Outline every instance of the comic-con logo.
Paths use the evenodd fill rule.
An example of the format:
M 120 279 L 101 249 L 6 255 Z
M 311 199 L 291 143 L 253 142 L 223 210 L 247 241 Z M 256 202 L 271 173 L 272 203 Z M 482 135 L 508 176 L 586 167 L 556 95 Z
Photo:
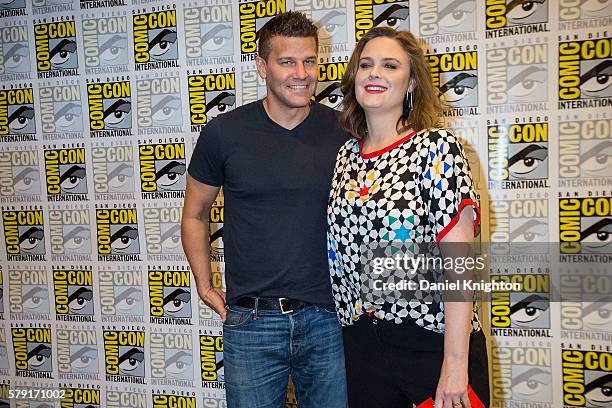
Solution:
M 93 173 L 93 181 L 95 196 L 97 200 L 134 199 L 134 155 L 133 148 L 129 142 L 114 143 L 110 145 L 94 143 L 91 150 Z
M 66 321 L 90 322 L 94 321 L 93 284 L 92 271 L 84 269 L 59 269 L 53 268 L 53 278 L 56 319 Z
M 47 196 L 49 201 L 80 201 L 87 200 L 87 174 L 85 158 L 85 147 L 74 147 L 76 148 L 54 149 L 44 149 L 45 171 L 45 175 L 47 187 Z
M 603 265 L 599 275 L 589 271 L 586 275 L 584 271 L 594 264 L 569 263 L 561 266 L 559 286 L 559 292 L 562 296 L 560 307 L 561 338 L 580 339 L 580 331 L 595 332 L 612 332 L 612 305 L 609 288 L 611 283 L 607 265 Z
M 35 24 L 34 28 L 36 52 L 36 58 L 38 78 L 47 78 L 74 75 L 78 75 L 78 61 L 77 38 L 75 22 L 72 18 L 71 20 L 59 21 L 48 23 Z
M 185 160 L 185 146 L 182 137 L 177 142 L 153 144 L 140 144 L 139 149 L 140 181 L 141 193 L 143 199 L 174 198 L 180 198 L 184 197 L 186 165 Z
M 200 333 L 199 337 L 200 343 L 200 359 L 202 388 L 225 388 L 224 376 L 223 351 L 223 337 L 220 335 L 215 335 Z
M 121 382 L 145 384 L 145 334 L 144 330 L 110 330 L 104 329 L 103 333 L 106 381 Z
M 211 262 L 224 262 L 224 244 L 223 240 L 224 222 L 224 206 L 213 205 L 210 210 L 209 219 L 210 247 L 210 258 Z
M 28 73 L 31 71 L 30 60 L 28 32 L 27 23 L 22 24 L 24 25 L 5 27 L 0 28 L 0 37 L 3 41 L 0 41 L 0 75 L 5 75 L 10 78 L 15 80 L 19 79 L 20 74 L 25 77 L 29 77 Z
M 583 253 L 588 254 L 612 254 L 612 197 L 588 197 L 586 198 L 559 198 L 559 239 L 561 252 L 567 254 Z
M 486 16 L 486 38 L 493 38 L 514 35 L 528 34 L 549 31 L 548 26 L 548 1 L 544 0 L 529 1 L 497 0 L 487 0 L 485 8 Z
M 427 42 L 432 45 L 436 43 L 456 41 L 475 40 L 476 22 L 476 0 L 465 0 L 457 2 L 452 0 L 432 0 L 421 2 L 419 6 L 419 22 L 420 36 L 427 37 L 437 36 L 432 38 L 427 38 Z
M 612 37 L 576 41 L 560 42 L 558 47 L 559 59 L 558 105 L 560 109 L 587 108 L 609 106 L 612 102 Z
M 532 45 L 523 45 L 506 48 L 489 49 L 486 53 L 487 69 L 487 113 L 499 113 L 521 111 L 531 112 L 545 110 L 547 97 L 548 58 L 547 44 L 534 44 Z
M 128 391 L 124 391 L 124 389 L 120 387 L 107 386 L 105 396 L 105 408 L 147 408 L 147 395 L 143 393 L 143 391 L 139 389 L 135 389 Z
M 101 407 L 100 390 L 98 389 L 67 388 L 61 388 L 64 390 L 64 394 L 60 401 L 61 406 L 67 408 L 97 408 Z
M 45 267 L 37 269 L 9 269 L 8 274 L 8 286 L 10 290 L 9 303 L 9 310 L 11 314 L 15 319 L 24 320 L 49 320 L 50 304 L 49 300 L 48 279 L 48 275 Z
M 52 364 L 52 350 L 51 329 L 42 327 L 11 327 L 16 374 L 21 377 L 48 378 L 52 378 L 53 365 Z
M 89 261 L 92 250 L 90 219 L 89 208 L 76 208 L 56 209 L 49 209 L 49 229 L 52 260 L 59 261 L 66 261 L 70 260 L 75 261 Z
M 250 61 L 254 61 L 257 55 L 257 40 L 259 31 L 267 21 L 278 14 L 286 12 L 286 0 L 256 0 L 239 4 L 240 38 L 241 62 Z
M 98 274 L 99 278 L 100 306 L 103 321 L 108 322 L 121 319 L 124 316 L 130 316 L 131 321 L 143 320 L 144 308 L 143 302 L 142 273 L 140 270 L 120 270 L 116 271 L 106 270 L 101 270 Z
M 178 67 L 178 45 L 176 15 L 175 4 L 172 9 L 155 11 L 148 13 L 133 15 L 134 51 L 135 66 L 136 70 L 145 70 L 161 68 Z
M 84 57 L 86 72 L 88 75 L 108 73 L 122 71 L 127 71 L 128 57 L 128 46 L 127 19 L 125 15 L 110 16 L 91 18 L 85 18 L 82 23 L 83 35 Z
M 562 357 L 563 401 L 565 407 L 599 407 L 609 405 L 612 400 L 612 395 L 610 391 L 612 380 L 612 354 L 608 352 L 589 351 L 564 348 L 561 353 Z
M 7 346 L 6 332 L 4 327 L 0 327 L 0 373 L 5 376 L 9 376 L 9 359 L 8 355 Z M 8 402 L 6 406 L 2 408 L 9 408 Z
M 247 104 L 264 98 L 267 93 L 266 83 L 265 82 L 258 73 L 254 64 L 247 66 L 242 66 L 241 72 L 242 104 Z M 192 132 L 197 131 L 198 127 L 192 126 Z
M 31 85 L 18 88 L 0 89 L 0 141 L 7 142 L 36 141 L 35 110 L 34 105 L 33 90 Z
M 496 200 L 491 201 L 489 222 L 490 226 L 491 242 L 497 244 L 493 247 L 496 253 L 504 253 L 504 251 L 515 254 L 548 253 L 548 247 L 544 245 L 535 245 L 533 244 L 547 242 L 548 236 L 548 199 L 538 199 Z
M 608 1 L 584 2 L 578 2 L 571 0 L 561 0 L 559 3 L 559 29 L 564 30 L 577 29 L 585 27 L 593 28 L 605 26 L 609 23 L 609 17 L 612 16 L 612 3 Z M 578 20 L 593 20 L 588 22 L 583 22 Z M 585 23 L 589 25 L 587 27 Z
M 138 225 L 136 208 L 98 208 L 96 211 L 97 235 L 97 246 L 98 260 L 103 261 L 135 261 L 140 260 L 140 249 Z
M 2 210 L 6 252 L 8 261 L 45 261 L 45 237 L 43 217 L 43 210 Z
M 473 51 L 450 52 L 442 54 L 438 54 L 434 52 L 426 57 L 428 61 L 434 87 L 438 96 L 444 105 L 448 108 L 447 115 L 455 116 L 470 115 L 478 114 L 478 80 L 477 59 L 478 61 L 476 46 Z
M 548 169 L 548 122 L 536 122 L 530 123 L 494 124 L 487 126 L 488 144 L 488 165 L 489 181 L 499 184 L 501 188 L 507 189 L 512 188 L 524 188 L 547 187 Z
M 292 10 L 300 12 L 304 14 L 311 19 L 317 28 L 317 33 L 319 41 L 319 52 L 328 54 L 332 52 L 347 51 L 345 44 L 348 42 L 347 21 L 347 4 L 346 0 L 333 0 L 329 1 L 313 0 L 306 0 L 295 3 Z
M 87 327 L 75 327 L 74 329 L 58 328 L 56 337 L 58 370 L 60 379 L 84 379 L 97 380 L 99 370 L 98 365 L 99 359 L 98 355 L 97 338 L 95 329 Z M 77 377 L 72 374 L 79 374 Z
M 23 16 L 27 15 L 26 4 L 25 0 L 14 0 L 10 1 L 5 0 L 0 3 L 0 18 L 6 17 L 10 17 Z
M 612 177 L 612 119 L 574 120 L 560 120 L 558 128 L 559 138 L 559 183 L 561 187 L 572 187 L 570 178 L 592 178 L 604 180 Z
M 236 101 L 235 72 L 227 73 L 223 73 L 203 75 L 198 74 L 188 75 L 187 80 L 188 86 L 190 121 L 192 132 L 199 132 L 203 126 L 215 117 L 219 115 L 234 109 L 236 105 Z
M 130 83 L 129 78 L 113 82 L 98 82 L 88 83 L 87 88 L 89 111 L 90 137 L 119 136 L 128 136 L 132 135 L 131 131 L 132 125 L 132 108 Z
M 185 36 L 186 56 L 190 66 L 217 65 L 221 64 L 234 63 L 234 39 L 232 21 L 232 3 L 219 4 L 204 6 L 195 3 L 184 8 L 184 18 Z
M 11 150 L 0 151 L 0 202 L 19 200 L 31 202 L 40 201 L 40 194 L 41 190 L 38 154 L 36 150 L 28 149 L 30 150 L 9 151 Z
M 154 385 L 174 385 L 193 386 L 193 338 L 191 332 L 179 333 L 172 333 L 158 332 L 156 333 L 151 333 L 150 339 L 151 363 L 151 374 L 154 380 Z
M 514 275 L 491 275 L 491 281 L 515 284 L 520 284 L 520 290 L 512 291 L 494 291 L 491 295 L 491 318 L 492 334 L 497 335 L 507 335 L 548 336 L 548 330 L 497 330 L 510 328 L 531 329 L 550 329 L 550 276 L 543 274 L 516 274 Z
M 83 117 L 80 85 L 76 84 L 65 84 L 67 85 L 49 86 L 40 87 L 39 96 L 41 115 L 42 129 L 45 140 L 58 139 L 78 138 L 82 137 L 83 125 Z
M 147 252 L 148 260 L 153 261 L 185 260 L 181 244 L 180 224 L 181 220 L 182 208 L 177 206 L 169 206 L 165 205 L 152 205 L 147 207 L 143 210 Z
M 137 122 L 139 135 L 178 133 L 182 133 L 182 109 L 180 83 L 178 77 L 161 77 L 157 78 L 151 78 L 141 79 L 136 82 L 137 94 Z
M 153 408 L 196 408 L 196 396 L 177 395 L 153 393 L 152 398 Z
M 318 82 L 314 97 L 316 101 L 322 104 L 338 110 L 342 109 L 342 103 L 344 96 L 340 88 L 340 83 L 346 70 L 346 68 L 348 57 L 343 58 L 339 57 L 338 59 L 344 60 L 344 62 L 336 62 L 318 63 Z
M 357 0 L 354 7 L 355 27 L 355 40 L 359 41 L 364 34 L 374 27 L 389 27 L 398 30 L 409 30 L 409 1 L 379 0 Z
M 148 275 L 149 286 L 150 322 L 154 323 L 169 324 L 190 325 L 192 313 L 191 302 L 191 289 L 190 280 L 191 272 L 186 270 L 149 270 Z
M 505 346 L 492 346 L 493 369 L 492 374 L 492 399 L 497 400 L 509 400 L 527 403 L 533 402 L 550 403 L 552 399 L 551 348 L 526 346 L 520 347 L 513 347 Z

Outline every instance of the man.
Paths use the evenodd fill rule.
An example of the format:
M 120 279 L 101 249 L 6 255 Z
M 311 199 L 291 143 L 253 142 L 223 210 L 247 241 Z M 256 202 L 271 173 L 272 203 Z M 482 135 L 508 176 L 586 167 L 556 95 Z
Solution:
M 333 304 L 326 252 L 326 209 L 335 157 L 345 137 L 336 122 L 335 111 L 311 101 L 317 82 L 317 29 L 302 13 L 288 12 L 272 18 L 260 31 L 256 63 L 259 74 L 266 81 L 267 95 L 265 99 L 246 105 L 212 120 L 201 133 L 190 164 L 182 221 L 182 242 L 194 275 L 199 295 L 224 320 L 224 367 L 228 408 L 282 408 L 284 404 L 289 373 L 294 383 L 299 407 L 346 408 L 346 390 L 342 339 Z M 224 189 L 225 211 L 224 238 L 227 294 L 212 286 L 209 253 L 208 214 L 221 185 Z

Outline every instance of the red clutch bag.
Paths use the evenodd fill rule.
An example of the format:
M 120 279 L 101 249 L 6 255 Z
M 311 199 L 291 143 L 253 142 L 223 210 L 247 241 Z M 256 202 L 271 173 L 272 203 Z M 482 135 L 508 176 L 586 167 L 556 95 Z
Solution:
M 470 386 L 468 384 L 468 397 L 472 408 L 486 408 L 482 402 Z M 416 407 L 418 408 L 434 408 L 434 398 L 430 398 L 421 404 Z

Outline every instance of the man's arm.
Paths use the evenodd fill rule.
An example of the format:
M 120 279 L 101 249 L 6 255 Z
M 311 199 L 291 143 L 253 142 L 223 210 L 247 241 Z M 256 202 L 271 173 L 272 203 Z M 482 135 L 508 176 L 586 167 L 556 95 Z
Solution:
M 181 226 L 181 238 L 184 251 L 188 259 L 195 281 L 198 293 L 204 303 L 210 307 L 221 316 L 223 322 L 226 316 L 225 303 L 225 292 L 212 286 L 212 276 L 210 260 L 209 212 L 221 187 L 212 186 L 199 182 L 188 174 L 187 180 Z

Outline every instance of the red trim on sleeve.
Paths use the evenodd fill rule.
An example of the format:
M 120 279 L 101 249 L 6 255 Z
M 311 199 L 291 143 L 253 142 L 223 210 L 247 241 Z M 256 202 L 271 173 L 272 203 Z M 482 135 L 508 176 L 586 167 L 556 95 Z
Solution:
M 446 227 L 444 227 L 442 231 L 438 234 L 436 239 L 436 243 L 439 243 L 444 237 L 459 221 L 461 212 L 465 206 L 469 205 L 473 206 L 476 211 L 477 215 L 474 221 L 474 234 L 476 234 L 477 229 L 480 223 L 480 209 L 474 201 L 470 199 L 463 199 L 458 206 L 458 210 L 457 214 Z
M 359 153 L 362 158 L 367 159 L 373 158 L 381 155 L 387 152 L 400 145 L 409 139 L 416 134 L 415 130 L 404 137 L 385 147 L 381 149 L 368 153 L 362 153 L 363 138 L 359 140 Z

